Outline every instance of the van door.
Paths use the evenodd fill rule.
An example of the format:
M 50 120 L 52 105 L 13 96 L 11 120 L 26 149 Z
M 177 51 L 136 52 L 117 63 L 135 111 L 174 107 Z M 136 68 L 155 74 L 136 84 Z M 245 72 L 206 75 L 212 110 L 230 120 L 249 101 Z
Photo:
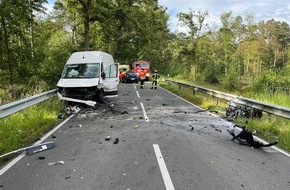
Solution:
M 117 87 L 119 82 L 118 77 L 118 64 L 114 64 L 110 65 L 106 68 L 104 70 L 102 74 L 102 79 L 104 88 L 104 92 L 106 97 L 114 97 L 118 96 L 118 91 Z

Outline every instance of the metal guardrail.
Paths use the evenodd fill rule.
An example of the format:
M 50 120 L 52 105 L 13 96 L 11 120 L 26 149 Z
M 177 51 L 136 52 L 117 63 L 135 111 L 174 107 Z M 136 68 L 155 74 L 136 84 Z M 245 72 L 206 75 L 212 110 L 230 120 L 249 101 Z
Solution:
M 56 89 L 52 90 L 45 92 L 29 97 L 13 102 L 0 106 L 0 119 L 20 111 L 34 105 L 39 103 L 50 98 L 51 97 L 56 95 Z
M 285 118 L 290 119 L 290 108 L 285 107 L 266 103 L 251 99 L 245 98 L 241 96 L 233 95 L 214 90 L 205 88 L 198 86 L 188 84 L 171 80 L 166 79 L 165 81 L 171 83 L 178 85 L 179 85 L 179 89 L 182 86 L 188 88 L 190 88 L 196 91 L 203 93 L 225 100 L 229 102 L 231 101 L 237 104 L 245 106 L 250 107 L 275 115 Z

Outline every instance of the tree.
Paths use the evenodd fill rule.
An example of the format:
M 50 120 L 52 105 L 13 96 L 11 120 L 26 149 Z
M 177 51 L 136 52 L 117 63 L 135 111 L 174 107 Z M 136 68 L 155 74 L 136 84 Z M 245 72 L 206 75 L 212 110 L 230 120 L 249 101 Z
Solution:
M 188 28 L 188 34 L 189 34 L 187 38 L 188 40 L 187 46 L 184 50 L 184 54 L 190 55 L 190 60 L 187 64 L 187 69 L 193 73 L 196 73 L 196 69 L 199 70 L 198 60 L 197 55 L 197 45 L 201 34 L 206 26 L 205 22 L 205 18 L 209 15 L 207 11 L 201 11 L 195 12 L 190 9 L 189 13 L 179 13 L 178 16 L 179 21 L 182 27 L 183 26 L 184 26 Z

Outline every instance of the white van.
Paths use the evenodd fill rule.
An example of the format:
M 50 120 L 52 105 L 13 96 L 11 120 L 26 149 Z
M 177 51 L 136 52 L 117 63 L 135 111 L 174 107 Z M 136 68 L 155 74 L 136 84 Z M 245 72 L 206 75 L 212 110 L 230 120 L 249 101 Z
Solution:
M 119 82 L 118 69 L 118 64 L 115 63 L 113 57 L 109 54 L 104 52 L 96 51 L 84 51 L 73 53 L 68 60 L 64 68 L 60 79 L 57 84 L 57 93 L 59 98 L 66 101 L 73 102 L 82 103 L 93 106 L 98 102 L 104 102 L 104 97 L 114 97 L 118 96 L 118 91 L 117 86 Z

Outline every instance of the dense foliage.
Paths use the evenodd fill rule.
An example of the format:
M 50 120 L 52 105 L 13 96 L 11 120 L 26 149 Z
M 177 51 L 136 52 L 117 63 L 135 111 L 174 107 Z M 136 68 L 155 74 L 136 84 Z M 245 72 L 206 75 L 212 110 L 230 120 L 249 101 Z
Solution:
M 187 33 L 173 32 L 168 29 L 168 14 L 165 7 L 158 5 L 158 0 L 57 0 L 51 12 L 47 11 L 44 6 L 47 0 L 1 0 L 0 5 L 0 95 L 6 91 L 13 92 L 25 83 L 32 87 L 39 86 L 39 82 L 43 88 L 51 88 L 55 86 L 64 64 L 71 53 L 75 51 L 88 50 L 98 50 L 107 52 L 113 55 L 116 61 L 123 64 L 129 64 L 136 60 L 147 60 L 151 62 L 153 69 L 158 69 L 160 73 L 187 79 L 201 83 L 222 84 L 230 90 L 238 89 L 243 85 L 250 85 L 255 92 L 263 92 L 266 88 L 276 92 L 278 88 L 288 88 L 290 83 L 289 50 L 290 31 L 288 23 L 272 20 L 254 22 L 254 15 L 248 14 L 244 17 L 234 16 L 232 12 L 223 13 L 220 17 L 221 25 L 209 24 L 205 22 L 209 15 L 208 11 L 194 11 L 190 9 L 185 13 L 178 13 L 179 24 L 187 29 Z

